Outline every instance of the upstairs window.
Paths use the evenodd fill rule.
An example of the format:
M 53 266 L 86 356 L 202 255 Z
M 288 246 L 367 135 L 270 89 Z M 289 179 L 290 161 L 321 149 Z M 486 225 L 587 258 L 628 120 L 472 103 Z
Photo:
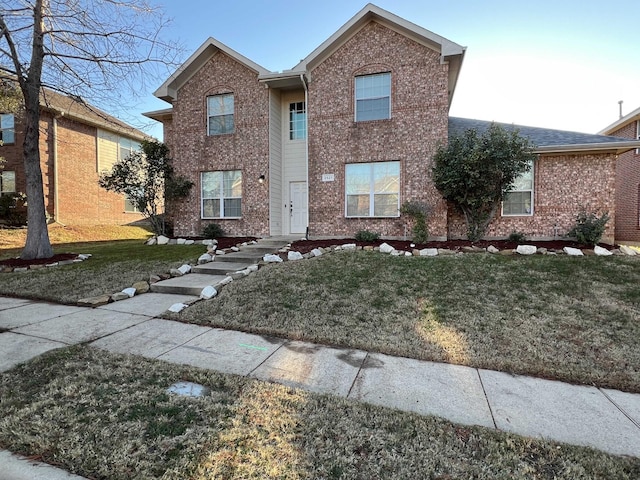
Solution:
M 242 174 L 240 170 L 234 171 L 219 171 L 203 172 L 201 175 L 201 214 L 203 219 L 214 218 L 241 218 L 242 186 Z
M 345 168 L 346 217 L 399 217 L 400 167 L 399 161 L 387 162 L 347 164 Z
M 502 208 L 502 216 L 531 216 L 533 213 L 533 166 L 532 164 L 530 170 L 522 174 L 516 179 L 510 192 L 507 193 L 503 201 Z
M 234 133 L 234 94 L 222 94 L 207 97 L 208 132 L 209 136 Z
M 306 129 L 307 125 L 306 118 L 306 107 L 305 102 L 297 102 L 289 104 L 289 136 L 290 140 L 302 140 L 306 138 Z
M 640 140 L 640 120 L 636 121 L 636 139 L 639 140 Z M 636 154 L 640 154 L 640 149 L 636 149 L 635 152 Z
M 15 144 L 15 133 L 14 118 L 14 114 L 0 114 L 0 144 Z
M 355 79 L 355 108 L 356 112 L 355 117 L 355 122 L 385 119 L 391 119 L 391 73 L 382 73 L 378 74 L 358 76 Z
M 16 186 L 15 171 L 0 171 L 0 194 L 16 193 Z
M 118 143 L 118 160 L 123 161 L 133 153 L 141 150 L 141 145 L 137 142 L 128 138 L 120 137 Z

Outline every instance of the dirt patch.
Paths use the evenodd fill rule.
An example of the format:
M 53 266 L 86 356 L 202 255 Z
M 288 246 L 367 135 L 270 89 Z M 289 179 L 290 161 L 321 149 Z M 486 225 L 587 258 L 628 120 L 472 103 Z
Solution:
M 291 249 L 304 254 L 309 252 L 315 248 L 324 248 L 336 245 L 351 244 L 355 243 L 358 246 L 379 246 L 383 243 L 387 243 L 399 251 L 411 251 L 415 249 L 434 248 L 447 249 L 455 251 L 460 251 L 464 247 L 473 247 L 486 248 L 491 245 L 501 250 L 508 250 L 515 249 L 520 244 L 533 245 L 539 248 L 545 248 L 550 251 L 556 251 L 561 250 L 565 247 L 570 247 L 584 249 L 592 249 L 593 247 L 580 244 L 576 242 L 560 240 L 548 241 L 530 241 L 518 243 L 505 240 L 482 241 L 474 242 L 463 240 L 435 241 L 422 244 L 414 244 L 410 241 L 392 240 L 380 240 L 372 242 L 361 242 L 354 239 L 326 239 L 322 240 L 304 240 L 293 242 Z M 604 248 L 613 249 L 613 246 L 605 245 L 600 245 Z
M 32 265 L 42 265 L 71 260 L 77 259 L 78 254 L 70 253 L 61 253 L 49 258 L 41 259 L 23 260 L 19 258 L 5 259 L 7 260 L 0 261 L 0 266 L 5 266 L 13 268 L 19 268 L 28 267 Z

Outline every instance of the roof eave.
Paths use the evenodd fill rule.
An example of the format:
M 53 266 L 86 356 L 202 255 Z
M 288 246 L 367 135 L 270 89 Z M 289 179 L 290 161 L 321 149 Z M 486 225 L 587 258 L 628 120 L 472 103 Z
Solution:
M 147 112 L 143 112 L 142 115 L 146 117 L 157 121 L 161 123 L 168 119 L 171 119 L 173 114 L 173 108 L 166 109 L 158 110 Z
M 246 67 L 254 71 L 259 75 L 263 75 L 271 73 L 270 71 L 237 52 L 224 44 L 211 37 L 210 37 L 154 92 L 155 96 L 169 103 L 176 99 L 178 89 L 196 73 L 212 56 L 221 51 Z
M 634 149 L 640 148 L 640 141 L 630 141 L 626 142 L 611 142 L 584 144 L 564 145 L 557 145 L 539 146 L 534 149 L 534 153 L 539 154 L 549 154 L 592 153 L 614 153 L 618 155 Z
M 629 123 L 640 119 L 640 108 L 639 108 L 619 119 L 599 132 L 597 133 L 600 135 L 609 135 L 624 126 Z

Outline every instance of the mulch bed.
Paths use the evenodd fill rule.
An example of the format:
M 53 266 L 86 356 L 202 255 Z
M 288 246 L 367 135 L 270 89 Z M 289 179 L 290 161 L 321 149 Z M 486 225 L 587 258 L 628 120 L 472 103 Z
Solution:
M 570 247 L 584 249 L 591 249 L 594 247 L 579 244 L 578 242 L 559 240 L 547 241 L 529 241 L 518 243 L 505 240 L 482 241 L 474 242 L 463 240 L 436 241 L 423 244 L 416 244 L 412 247 L 412 241 L 388 240 L 380 240 L 372 242 L 362 242 L 351 239 L 327 239 L 323 240 L 304 240 L 293 242 L 291 249 L 299 252 L 303 254 L 309 252 L 315 248 L 324 248 L 336 245 L 340 245 L 354 243 L 358 246 L 378 246 L 385 242 L 400 251 L 412 251 L 413 249 L 438 248 L 457 251 L 464 247 L 476 246 L 475 247 L 485 248 L 492 245 L 500 250 L 508 250 L 517 248 L 518 244 L 534 245 L 539 248 L 543 247 L 549 250 L 561 250 L 565 247 Z M 610 250 L 615 247 L 608 245 L 600 245 Z

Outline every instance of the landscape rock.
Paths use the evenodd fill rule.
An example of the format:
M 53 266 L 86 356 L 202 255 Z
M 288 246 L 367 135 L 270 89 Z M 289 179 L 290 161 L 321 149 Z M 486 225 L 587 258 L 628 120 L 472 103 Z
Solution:
M 177 303 L 172 305 L 171 305 L 168 310 L 169 311 L 174 313 L 178 313 L 182 311 L 184 309 L 188 307 L 189 306 L 183 303 Z
M 186 243 L 186 239 L 182 238 L 178 238 L 176 241 L 176 244 L 180 245 L 184 245 Z
M 510 249 L 505 249 L 507 250 L 501 250 L 499 253 L 499 255 L 506 256 L 510 256 L 515 254 L 515 251 Z
M 82 261 L 87 260 L 92 257 L 92 254 L 79 254 L 77 259 L 84 260 Z
M 173 268 L 169 270 L 170 277 L 179 277 L 183 276 L 183 273 L 178 269 Z
M 638 254 L 635 250 L 627 246 L 623 245 L 622 244 L 619 248 L 622 253 L 629 256 L 634 256 Z
M 282 258 L 280 256 L 273 254 L 265 254 L 263 257 L 263 261 L 267 262 L 268 263 L 278 263 L 283 262 Z
M 398 256 L 402 255 L 402 252 L 399 251 L 394 249 L 390 253 L 391 256 Z
M 111 301 L 115 302 L 123 300 L 130 298 L 128 294 L 122 292 L 118 292 L 111 295 Z
M 157 244 L 160 245 L 165 245 L 169 243 L 169 238 L 165 236 L 161 235 L 157 237 Z
M 26 272 L 28 271 L 28 267 L 17 267 L 13 269 L 14 274 L 15 273 L 19 273 Z M 62 264 L 61 262 L 60 264 Z
M 207 253 L 211 255 L 213 255 L 216 253 L 217 245 L 209 245 L 207 248 Z
M 460 249 L 464 252 L 467 253 L 480 253 L 485 251 L 483 248 L 475 246 L 464 246 Z
M 224 255 L 227 253 L 223 250 L 216 250 L 216 254 L 219 255 Z
M 438 249 L 436 248 L 426 248 L 421 250 L 420 251 L 420 256 L 437 256 L 438 254 Z
M 598 256 L 609 256 L 613 255 L 613 253 L 607 249 L 597 245 L 595 246 L 594 247 L 594 254 Z
M 569 247 L 564 247 L 563 249 L 564 253 L 565 253 L 570 256 L 582 256 L 584 255 L 582 251 L 580 249 Z
M 149 283 L 152 284 L 159 282 L 161 279 L 162 278 L 158 275 L 150 275 L 149 279 Z
M 45 266 L 41 264 L 33 264 L 35 265 L 30 265 L 29 268 L 31 270 L 36 270 L 45 268 Z
M 198 258 L 198 265 L 200 265 L 211 262 L 213 259 L 212 255 L 208 253 L 205 253 Z
M 385 253 L 390 254 L 396 250 L 391 246 L 385 242 L 386 243 L 381 244 L 379 248 L 379 250 L 381 253 Z
M 162 273 L 157 276 L 159 276 L 161 280 L 166 280 L 171 278 L 173 276 L 169 273 Z
M 354 243 L 350 243 L 352 244 L 346 244 L 342 245 L 342 249 L 345 250 L 356 250 L 356 244 Z
M 448 249 L 446 249 L 438 248 L 438 254 L 441 255 L 454 255 L 456 252 L 452 250 Z
M 253 264 L 255 265 L 250 265 L 250 266 L 246 268 L 251 272 L 255 272 L 258 271 L 259 267 L 257 264 Z
M 177 243 L 177 239 L 173 238 L 175 239 L 169 239 L 168 244 L 171 245 L 176 245 Z
M 492 253 L 490 254 L 495 254 L 499 253 L 500 250 L 494 246 L 492 245 L 491 245 L 487 247 L 487 252 Z
M 301 260 L 304 258 L 302 254 L 299 252 L 293 251 L 289 251 L 287 255 L 288 260 L 291 261 Z
M 121 292 L 127 295 L 131 298 L 132 297 L 136 294 L 136 290 L 134 287 L 130 287 L 123 290 Z
M 412 256 L 412 253 L 407 251 L 405 251 L 404 254 L 406 256 Z
M 155 237 L 151 237 L 144 243 L 147 245 L 155 245 L 157 242 L 157 238 Z
M 316 248 L 311 251 L 311 254 L 316 257 L 321 256 L 323 253 L 321 249 Z
M 195 240 L 189 239 L 185 241 L 185 245 L 192 245 L 196 242 L 194 241 Z
M 184 275 L 185 274 L 186 274 L 190 273 L 191 269 L 191 266 L 187 264 L 183 264 L 182 266 L 177 269 Z
M 414 248 L 412 251 L 412 255 L 415 256 L 420 256 L 420 250 Z
M 9 273 L 13 272 L 13 268 L 7 265 L 0 265 L 0 273 Z
M 132 286 L 135 290 L 136 295 L 137 294 L 141 294 L 146 293 L 149 291 L 150 287 L 149 288 L 149 283 L 145 281 L 141 281 L 139 282 L 135 282 Z
M 374 247 L 370 245 L 366 245 L 368 246 L 364 246 L 363 249 L 365 251 L 374 251 Z
M 229 274 L 230 277 L 234 280 L 238 280 L 244 278 L 246 275 L 247 274 L 243 272 L 245 271 L 237 271 Z
M 200 298 L 203 299 L 210 299 L 216 296 L 218 292 L 213 286 L 207 286 L 201 291 Z
M 537 251 L 537 247 L 532 245 L 518 245 L 515 252 L 521 255 L 532 255 L 536 253 Z
M 233 280 L 233 278 L 229 276 L 224 277 L 221 281 L 217 283 L 217 286 L 221 287 L 226 285 L 232 282 Z
M 538 247 L 536 253 L 539 254 L 544 255 L 548 253 L 548 249 L 544 247 Z
M 232 249 L 231 250 L 234 252 L 238 252 L 241 250 L 238 247 L 234 246 L 230 248 Z
M 107 294 L 98 296 L 86 298 L 78 300 L 77 305 L 80 306 L 92 307 L 96 307 L 108 304 L 110 301 L 111 296 Z

